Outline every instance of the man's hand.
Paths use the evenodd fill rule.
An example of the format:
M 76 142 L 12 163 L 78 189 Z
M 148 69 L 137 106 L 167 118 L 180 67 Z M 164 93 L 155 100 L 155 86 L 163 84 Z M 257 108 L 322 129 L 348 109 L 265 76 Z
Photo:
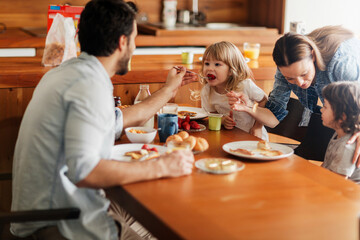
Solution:
M 359 168 L 360 166 L 360 161 L 359 157 L 360 153 L 360 132 L 355 133 L 348 141 L 347 144 L 351 144 L 355 142 L 355 139 L 357 142 L 356 147 L 353 158 L 352 162 L 355 163 L 356 163 L 357 168 Z
M 193 153 L 189 150 L 177 150 L 179 151 L 174 151 L 170 153 L 167 153 L 161 156 L 158 161 L 160 161 L 163 169 L 163 173 L 164 173 L 162 177 L 180 177 L 178 176 L 188 175 L 192 173 L 194 158 L 194 157 Z
M 232 129 L 234 128 L 236 124 L 234 120 L 233 119 L 233 111 L 230 111 L 229 116 L 223 116 L 222 121 L 222 123 L 226 129 Z
M 177 91 L 180 87 L 192 82 L 196 82 L 197 78 L 196 74 L 186 72 L 186 68 L 181 66 L 177 66 L 177 69 L 173 68 L 169 71 L 165 85 L 168 88 L 173 92 L 172 97 L 175 97 Z

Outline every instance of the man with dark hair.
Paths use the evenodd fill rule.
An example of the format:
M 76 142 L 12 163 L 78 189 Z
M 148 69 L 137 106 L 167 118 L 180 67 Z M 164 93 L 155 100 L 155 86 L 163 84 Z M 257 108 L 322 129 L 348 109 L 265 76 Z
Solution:
M 195 81 L 195 76 L 187 74 L 183 67 L 179 73 L 174 69 L 170 69 L 165 85 L 145 101 L 115 113 L 113 94 L 113 86 L 110 78 L 115 74 L 125 74 L 128 70 L 128 62 L 135 48 L 135 39 L 137 32 L 134 11 L 122 0 L 95 0 L 88 2 L 82 13 L 79 26 L 79 37 L 82 53 L 78 58 L 74 58 L 47 72 L 40 81 L 27 108 L 22 121 L 15 149 L 13 168 L 13 195 L 12 210 L 49 209 L 76 207 L 82 211 L 78 220 L 51 221 L 34 223 L 11 224 L 11 232 L 17 236 L 35 235 L 36 239 L 52 239 L 55 235 L 59 239 L 134 239 L 140 238 L 130 226 L 135 221 L 122 211 L 115 212 L 116 207 L 109 211 L 110 202 L 104 195 L 103 188 L 139 181 L 148 180 L 164 177 L 176 177 L 191 174 L 194 158 L 190 151 L 177 151 L 163 155 L 154 161 L 149 161 L 129 163 L 110 160 L 112 148 L 116 132 L 118 136 L 125 127 L 143 124 L 174 96 L 181 85 Z M 140 236 L 144 237 L 150 235 L 145 232 Z

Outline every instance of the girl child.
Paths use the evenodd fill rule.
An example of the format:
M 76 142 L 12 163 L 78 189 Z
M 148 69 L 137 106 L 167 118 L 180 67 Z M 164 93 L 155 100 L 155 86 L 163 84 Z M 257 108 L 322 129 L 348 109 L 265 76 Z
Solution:
M 351 136 L 356 132 L 360 131 L 360 83 L 356 82 L 343 82 L 339 81 L 328 85 L 321 91 L 324 98 L 324 107 L 321 109 L 323 125 L 333 129 L 336 131 L 330 141 L 326 152 L 324 161 L 321 166 L 352 180 L 359 184 L 360 182 L 360 169 L 356 167 L 352 160 L 356 146 L 356 143 L 348 144 L 347 143 Z
M 216 112 L 220 114 L 223 114 L 222 123 L 226 129 L 232 129 L 236 127 L 253 134 L 265 140 L 268 140 L 268 136 L 264 127 L 261 128 L 261 132 L 253 133 L 251 131 L 255 121 L 249 114 L 242 112 L 232 112 L 226 94 L 229 92 L 240 92 L 248 97 L 248 106 L 252 108 L 252 105 L 260 103 L 264 105 L 267 100 L 267 97 L 263 90 L 256 86 L 256 85 L 251 79 L 253 74 L 247 65 L 244 58 L 238 48 L 230 42 L 222 41 L 211 45 L 207 48 L 203 56 L 201 74 L 206 80 L 201 79 L 200 81 L 205 84 L 201 91 L 201 98 L 202 108 L 208 112 Z

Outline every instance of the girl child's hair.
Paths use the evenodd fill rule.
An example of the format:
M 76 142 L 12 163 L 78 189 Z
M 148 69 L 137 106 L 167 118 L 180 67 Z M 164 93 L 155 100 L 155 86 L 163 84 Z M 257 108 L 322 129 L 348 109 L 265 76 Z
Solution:
M 340 119 L 340 126 L 345 133 L 350 133 L 352 134 L 360 130 L 360 82 L 355 82 L 344 81 L 340 82 L 335 82 L 328 85 L 322 90 L 323 97 L 328 101 L 331 106 L 334 116 L 334 121 L 338 123 Z
M 221 41 L 223 42 L 218 42 L 208 46 L 206 50 L 203 55 L 202 63 L 201 74 L 203 73 L 203 68 L 205 61 L 209 61 L 211 59 L 224 62 L 225 64 L 229 66 L 230 75 L 227 82 L 226 87 L 226 91 L 238 90 L 237 86 L 241 81 L 249 78 L 253 79 L 252 73 L 239 49 L 233 44 L 226 41 Z M 201 83 L 205 84 L 204 80 L 201 80 Z
M 277 66 L 280 67 L 288 66 L 295 62 L 308 58 L 312 59 L 314 57 L 317 68 L 322 71 L 325 71 L 327 65 L 332 58 L 341 43 L 348 39 L 353 38 L 354 34 L 350 31 L 340 26 L 328 26 L 316 29 L 307 35 L 303 35 L 295 33 L 287 33 L 279 39 L 276 42 L 273 52 L 273 59 Z

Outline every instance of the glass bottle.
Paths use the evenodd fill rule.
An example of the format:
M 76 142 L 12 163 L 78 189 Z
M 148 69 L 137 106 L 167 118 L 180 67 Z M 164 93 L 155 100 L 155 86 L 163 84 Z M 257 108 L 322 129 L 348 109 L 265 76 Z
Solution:
M 135 99 L 134 104 L 141 102 L 151 95 L 149 89 L 149 85 L 147 84 L 141 84 L 140 87 L 140 89 Z M 154 116 L 152 116 L 143 126 L 147 127 L 154 128 Z

